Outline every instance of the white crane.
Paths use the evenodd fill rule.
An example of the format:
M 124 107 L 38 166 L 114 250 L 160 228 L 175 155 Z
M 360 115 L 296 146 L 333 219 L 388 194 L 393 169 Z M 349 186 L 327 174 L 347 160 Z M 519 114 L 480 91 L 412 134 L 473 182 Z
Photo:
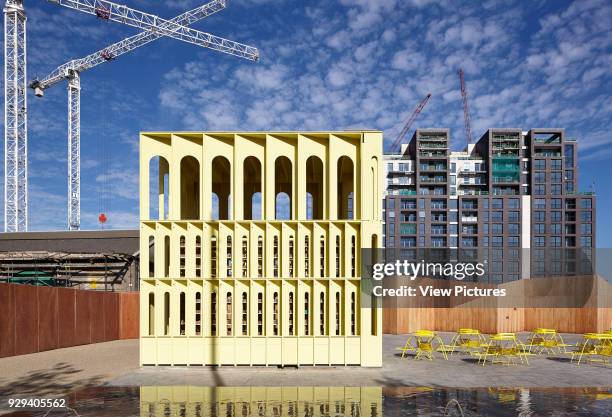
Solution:
M 76 1 L 60 0 L 47 0 L 52 3 L 94 15 L 105 20 L 115 21 L 143 29 L 144 32 L 111 45 L 102 50 L 83 58 L 71 61 L 59 67 L 45 78 L 30 83 L 37 96 L 42 96 L 45 89 L 59 82 L 63 79 L 68 79 L 68 138 L 69 168 L 68 223 L 70 229 L 77 230 L 80 226 L 80 72 L 115 58 L 162 36 L 166 36 L 204 47 L 255 61 L 260 57 L 256 48 L 182 26 L 204 18 L 224 8 L 226 0 L 216 0 L 178 16 L 172 20 L 168 20 L 107 1 L 93 0 Z M 22 143 L 25 151 L 15 146 L 15 161 L 23 161 L 23 166 L 18 166 L 26 172 L 22 176 L 13 175 L 17 162 L 9 165 L 9 160 L 13 155 L 5 151 L 5 169 L 10 171 L 11 175 L 5 175 L 5 193 L 12 193 L 13 189 L 24 190 L 23 197 L 8 199 L 5 195 L 5 231 L 27 230 L 27 125 L 25 107 L 25 88 L 16 89 L 14 102 L 23 102 L 23 112 L 19 113 L 5 100 L 5 113 L 20 119 L 14 123 L 23 126 L 22 131 L 15 129 L 15 135 L 6 134 L 5 146 Z M 23 56 L 22 60 L 10 67 L 24 71 L 21 78 L 6 70 L 5 87 L 10 81 L 14 85 L 25 86 L 25 16 L 22 1 L 8 0 L 5 10 L 5 42 L 8 43 L 18 36 L 7 37 L 6 33 L 16 32 L 16 28 L 23 26 L 23 43 L 16 40 L 13 44 L 19 44 L 21 53 L 14 53 L 15 57 Z M 8 61 L 5 57 L 5 67 L 9 67 Z M 15 18 L 9 21 L 9 16 Z
M 4 40 L 5 44 L 4 59 L 5 81 L 4 85 L 5 107 L 5 161 L 4 184 L 4 226 L 6 232 L 27 231 L 28 224 L 27 143 L 27 122 L 26 71 L 27 67 L 26 56 L 26 17 L 23 6 L 22 0 L 7 0 L 4 9 Z

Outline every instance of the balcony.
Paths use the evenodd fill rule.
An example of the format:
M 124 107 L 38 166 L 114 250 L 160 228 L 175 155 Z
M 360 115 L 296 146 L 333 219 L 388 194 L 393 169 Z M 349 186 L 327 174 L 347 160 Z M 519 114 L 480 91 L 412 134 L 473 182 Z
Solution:
M 461 218 L 461 222 L 464 223 L 474 223 L 478 222 L 478 220 L 477 216 L 462 216 Z

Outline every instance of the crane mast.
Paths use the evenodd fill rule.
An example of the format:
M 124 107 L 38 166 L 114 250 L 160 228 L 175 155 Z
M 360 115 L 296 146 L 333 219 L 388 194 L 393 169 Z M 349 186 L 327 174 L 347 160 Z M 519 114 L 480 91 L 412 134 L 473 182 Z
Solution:
M 5 152 L 4 197 L 5 206 L 4 215 L 4 232 L 17 232 L 28 231 L 28 178 L 27 155 L 27 102 L 26 91 L 27 65 L 26 42 L 26 17 L 22 0 L 7 0 L 4 9 L 4 61 L 5 81 L 4 85 L 5 111 Z
M 170 20 L 165 20 L 153 15 L 107 1 L 91 0 L 78 1 L 58 0 L 47 0 L 52 3 L 94 15 L 101 19 L 115 21 L 143 29 L 141 33 L 125 39 L 80 59 L 72 60 L 60 66 L 40 80 L 35 80 L 29 84 L 37 96 L 42 97 L 46 89 L 58 83 L 64 79 L 68 80 L 68 226 L 70 230 L 78 230 L 80 226 L 80 73 L 102 63 L 107 62 L 161 37 L 165 36 L 254 61 L 258 61 L 259 55 L 257 48 L 185 27 L 217 12 L 226 7 L 226 0 L 215 0 L 180 15 Z M 7 3 L 18 3 L 23 13 L 22 1 L 7 1 Z M 22 66 L 24 73 L 23 81 L 25 85 L 25 61 Z M 23 46 L 25 50 L 25 26 Z M 5 215 L 9 212 L 5 205 Z M 22 88 L 24 100 L 26 95 Z M 27 204 L 27 193 L 24 202 Z
M 469 107 L 468 102 L 468 93 L 464 77 L 464 72 L 462 68 L 459 68 L 458 73 L 460 80 L 460 84 L 462 100 L 463 104 L 464 116 L 464 124 L 467 144 L 473 143 L 471 128 L 471 123 Z

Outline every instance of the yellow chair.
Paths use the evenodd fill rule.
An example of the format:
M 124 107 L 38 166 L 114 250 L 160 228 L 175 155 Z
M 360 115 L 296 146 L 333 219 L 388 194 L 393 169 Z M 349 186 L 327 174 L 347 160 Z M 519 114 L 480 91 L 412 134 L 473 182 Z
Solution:
M 480 356 L 479 360 L 479 364 L 485 365 L 488 357 L 491 357 L 491 363 L 501 363 L 507 365 L 515 364 L 515 359 L 518 358 L 523 363 L 529 365 L 528 358 L 529 353 L 527 347 L 519 341 L 514 333 L 497 333 L 499 334 L 492 335 L 488 343 L 484 348 L 484 352 L 477 354 Z
M 612 333 L 605 332 L 603 333 L 585 333 L 581 342 L 577 343 L 574 349 L 571 353 L 572 364 L 577 357 L 577 364 L 579 365 L 583 357 L 587 355 L 587 361 L 591 362 L 600 361 L 607 365 L 609 363 L 609 359 L 612 355 Z M 600 358 L 596 358 L 598 355 Z
M 528 339 L 528 348 L 530 353 L 533 351 L 538 354 L 545 353 L 566 353 L 566 347 L 571 346 L 564 343 L 562 336 L 554 329 L 542 328 L 535 328 Z
M 433 360 L 433 354 L 435 350 L 442 353 L 444 358 L 448 360 L 447 349 L 439 335 L 432 331 L 428 330 L 418 330 L 413 334 L 416 342 L 416 352 L 415 359 L 426 358 L 424 359 Z M 434 349 L 434 343 L 438 344 L 437 348 Z
M 461 328 L 453 338 L 449 346 L 452 355 L 456 349 L 464 349 L 470 354 L 474 353 L 482 348 L 486 345 L 484 335 L 481 334 L 479 330 L 475 329 L 465 328 Z
M 413 334 L 409 334 L 405 344 L 403 347 L 399 347 L 395 349 L 398 350 L 402 351 L 402 352 L 401 358 L 405 358 L 406 352 L 414 352 L 416 347 L 412 346 L 412 341 L 414 338 Z

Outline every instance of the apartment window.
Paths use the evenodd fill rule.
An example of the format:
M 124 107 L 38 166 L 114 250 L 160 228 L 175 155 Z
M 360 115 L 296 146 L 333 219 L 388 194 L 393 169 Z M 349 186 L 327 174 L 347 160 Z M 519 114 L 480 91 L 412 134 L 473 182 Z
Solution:
M 534 199 L 534 208 L 537 209 L 545 209 L 546 207 L 546 200 L 541 198 L 538 198 Z
M 211 239 L 211 277 L 216 279 L 217 275 L 217 240 L 215 236 L 214 235 Z
M 243 291 L 242 296 L 242 335 L 246 336 L 247 334 L 248 336 L 248 300 L 247 293 Z
M 492 239 L 492 246 L 495 247 L 502 247 L 503 245 L 503 237 L 499 236 L 493 236 Z
M 508 217 L 509 221 L 514 222 L 515 222 L 519 221 L 520 217 L 520 212 L 516 211 L 510 211 L 508 215 Z
M 545 237 L 543 236 L 538 236 L 534 237 L 534 246 L 539 247 L 544 247 L 545 245 Z
M 542 159 L 535 159 L 533 163 L 533 166 L 534 170 L 545 170 L 546 168 L 546 160 Z
M 503 224 L 499 223 L 495 223 L 491 225 L 492 234 L 503 234 Z
M 232 277 L 233 263 L 232 239 L 231 236 L 227 236 L 226 241 L 226 267 L 227 277 Z
M 279 274 L 279 241 L 278 236 L 274 236 L 273 241 L 273 276 L 278 278 Z
M 321 291 L 320 296 L 319 317 L 320 331 L 320 335 L 326 335 L 325 328 L 326 309 L 325 306 L 325 293 Z
M 561 159 L 555 159 L 551 160 L 551 169 L 554 170 L 561 170 L 562 166 L 561 161 Z
M 536 195 L 546 195 L 546 186 L 543 184 L 535 184 L 533 188 L 533 194 Z
M 520 233 L 519 228 L 519 224 L 515 223 L 511 223 L 509 224 L 508 225 L 508 232 L 511 234 L 518 234 Z
M 201 265 L 202 261 L 201 256 L 201 238 L 200 236 L 196 236 L 195 247 L 195 271 L 196 277 L 201 277 Z
M 310 311 L 309 294 L 307 291 L 304 295 L 304 333 L 307 337 L 309 334 L 309 328 L 310 320 L 309 313 Z
M 592 220 L 592 212 L 590 211 L 582 211 L 580 214 L 580 220 L 584 222 L 591 222 Z
M 560 247 L 561 245 L 561 237 L 557 236 L 551 236 L 549 240 L 551 248 L 552 247 Z
M 309 237 L 305 235 L 304 242 L 304 271 L 305 277 L 309 277 L 310 275 L 310 256 Z
M 258 277 L 263 277 L 263 238 L 259 235 L 258 240 L 257 256 L 258 260 Z
M 421 198 L 419 200 L 419 208 L 420 210 L 424 210 L 425 208 L 425 199 Z
M 534 225 L 534 233 L 539 234 L 545 234 L 545 224 L 539 223 L 538 223 Z
M 534 214 L 534 221 L 542 222 L 545 221 L 546 217 L 545 212 L 543 211 L 536 211 Z
M 341 324 L 341 300 L 340 293 L 336 291 L 336 306 L 335 311 L 336 325 L 336 329 L 335 333 L 337 336 L 341 334 L 340 328 Z
M 351 335 L 355 336 L 356 334 L 356 296 L 355 292 L 352 292 L 351 295 Z
M 499 222 L 503 221 L 503 212 L 501 211 L 495 211 L 491 213 L 491 220 L 495 222 Z
M 231 292 L 227 292 L 226 295 L 226 334 L 229 336 L 233 335 L 232 334 L 232 310 L 233 312 L 232 305 L 232 296 Z
M 336 276 L 336 277 L 340 277 L 340 237 L 336 236 L 335 252 Z
M 546 181 L 546 177 L 545 172 L 537 172 L 535 173 L 534 174 L 534 183 L 540 184 L 541 183 L 545 183 Z
M 574 192 L 574 183 L 572 182 L 566 182 L 565 185 L 565 192 L 569 194 L 570 194 Z
M 580 205 L 582 209 L 592 209 L 592 200 L 590 199 L 581 199 L 580 201 Z
M 185 265 L 186 261 L 185 244 L 185 236 L 180 236 L 179 245 L 179 269 L 180 277 L 185 277 Z
M 481 212 L 482 217 L 481 220 L 487 222 L 490 220 L 490 212 L 488 211 L 485 211 Z M 453 214 L 453 212 L 450 213 Z
M 583 235 L 588 235 L 592 234 L 592 224 L 590 223 L 581 223 L 580 228 L 580 233 Z
M 503 209 L 503 199 L 495 198 L 493 199 L 492 200 L 492 208 L 495 209 Z
M 551 221 L 554 222 L 560 222 L 562 217 L 560 211 L 552 211 L 551 213 L 550 211 L 551 217 Z M 573 214 L 575 213 L 570 213 Z M 573 219 L 572 221 L 574 221 Z
M 519 199 L 515 198 L 512 198 L 508 200 L 508 208 L 513 209 L 519 209 L 520 207 L 520 203 Z
M 583 247 L 591 247 L 592 245 L 592 240 L 591 236 L 581 236 L 580 239 L 580 246 Z
M 217 293 L 212 291 L 211 296 L 211 309 L 210 313 L 211 321 L 211 336 L 216 336 L 217 334 Z
M 555 223 L 550 225 L 550 233 L 553 234 L 561 234 L 561 224 L 559 223 Z
M 288 301 L 288 329 L 289 335 L 294 335 L 294 309 L 295 311 L 294 304 L 294 294 L 293 292 L 289 292 Z
M 201 311 L 202 297 L 202 293 L 200 292 L 196 292 L 195 297 L 195 335 L 200 337 L 201 333 Z
M 551 209 L 561 209 L 562 207 L 562 200 L 558 198 L 554 198 L 552 199 L 551 200 Z
M 482 233 L 486 235 L 489 234 L 489 223 L 483 223 L 482 226 Z
M 565 180 L 569 181 L 573 181 L 574 179 L 574 171 L 572 170 L 566 170 L 565 173 Z
M 291 236 L 289 240 L 289 249 L 288 247 L 289 255 L 289 277 L 293 277 L 294 275 L 294 240 L 292 236 Z
M 279 321 L 279 301 L 278 292 L 274 292 L 273 295 L 273 334 L 274 336 L 278 336 Z
M 562 181 L 562 173 L 560 172 L 552 172 L 551 175 L 551 182 L 554 183 L 561 183 Z
M 508 246 L 511 247 L 518 247 L 519 245 L 519 237 L 517 236 L 512 236 L 508 237 Z
M 257 321 L 258 335 L 261 336 L 263 335 L 263 293 L 259 292 L 257 296 Z
M 247 237 L 243 237 L 242 242 L 242 276 L 244 277 L 248 277 L 248 242 Z
M 321 277 L 325 277 L 325 239 L 322 237 L 320 240 L 320 275 Z
M 559 184 L 555 184 L 551 185 L 551 194 L 554 195 L 561 195 L 561 187 L 563 187 Z

